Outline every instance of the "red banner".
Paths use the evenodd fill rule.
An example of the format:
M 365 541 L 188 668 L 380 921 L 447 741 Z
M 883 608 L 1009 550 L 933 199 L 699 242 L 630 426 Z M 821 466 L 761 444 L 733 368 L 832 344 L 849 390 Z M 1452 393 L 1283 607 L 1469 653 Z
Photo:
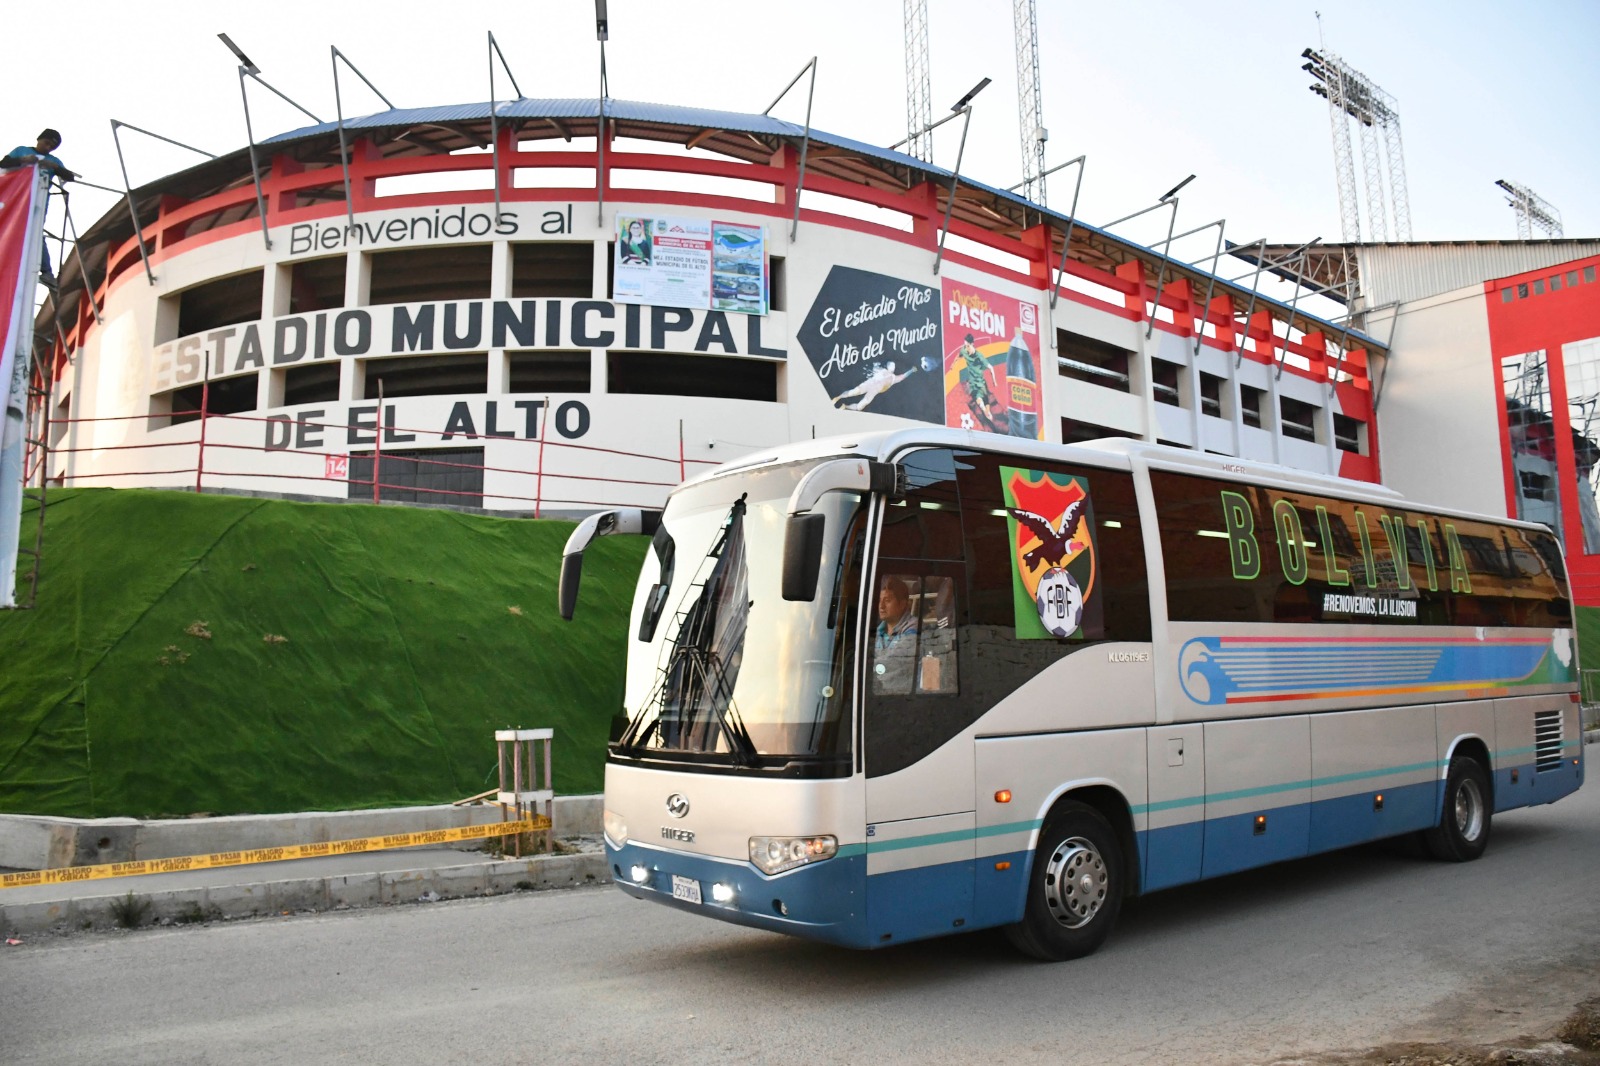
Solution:
M 4 334 L 4 347 L 0 349 L 0 393 L 10 386 L 12 358 L 17 347 L 19 329 L 32 331 L 33 300 L 37 262 L 24 267 L 24 256 L 32 243 L 29 239 L 35 191 L 35 167 L 29 166 L 0 172 L 0 302 L 7 319 Z M 25 291 L 19 293 L 19 286 L 25 286 Z
M 33 340 L 34 298 L 40 264 L 44 202 L 33 166 L 0 172 L 0 300 L 0 314 L 4 319 L 4 346 L 0 350 L 0 461 L 0 609 L 15 606 L 14 581 L 19 542 L 22 501 L 24 453 L 23 444 L 28 372 Z
M 1039 314 L 1037 306 L 962 282 L 942 280 L 945 414 L 947 426 L 1005 434 L 1030 439 L 1042 439 Z

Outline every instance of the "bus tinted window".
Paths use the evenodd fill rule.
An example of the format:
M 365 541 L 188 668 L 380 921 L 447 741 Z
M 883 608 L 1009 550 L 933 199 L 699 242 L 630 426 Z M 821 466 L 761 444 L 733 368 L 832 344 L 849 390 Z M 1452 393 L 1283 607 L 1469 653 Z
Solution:
M 929 449 L 902 459 L 910 491 L 884 507 L 873 603 L 878 611 L 865 656 L 869 681 L 865 747 L 869 777 L 894 772 L 924 757 L 1052 663 L 1101 641 L 1149 641 L 1151 632 L 1147 570 L 1132 477 L 1126 473 L 980 453 Z M 1064 703 L 1062 728 L 1072 726 Z
M 1383 503 L 1359 502 L 1182 474 L 1151 472 L 1166 570 L 1169 617 L 1174 621 L 1385 624 L 1555 628 L 1571 625 L 1567 586 L 1553 538 L 1546 533 L 1406 509 Z

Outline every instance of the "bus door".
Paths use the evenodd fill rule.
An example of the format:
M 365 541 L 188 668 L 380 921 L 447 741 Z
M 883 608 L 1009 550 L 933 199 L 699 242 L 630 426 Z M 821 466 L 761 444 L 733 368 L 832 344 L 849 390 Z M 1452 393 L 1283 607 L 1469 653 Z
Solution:
M 915 452 L 900 463 L 908 475 L 909 493 L 883 505 L 875 573 L 865 606 L 868 620 L 863 651 L 863 748 L 866 777 L 868 883 L 867 916 L 871 935 L 880 942 L 895 942 L 946 933 L 971 921 L 975 843 L 972 744 L 957 740 L 973 717 L 962 699 L 957 643 L 966 587 L 962 526 L 953 455 L 947 449 Z
M 866 726 L 865 731 L 868 879 L 868 919 L 876 939 L 897 941 L 946 933 L 970 921 L 974 860 L 973 759 L 970 743 L 955 742 L 959 678 L 953 613 L 958 577 L 949 566 L 922 560 L 885 560 L 876 579 L 878 620 L 871 628 L 866 658 Z

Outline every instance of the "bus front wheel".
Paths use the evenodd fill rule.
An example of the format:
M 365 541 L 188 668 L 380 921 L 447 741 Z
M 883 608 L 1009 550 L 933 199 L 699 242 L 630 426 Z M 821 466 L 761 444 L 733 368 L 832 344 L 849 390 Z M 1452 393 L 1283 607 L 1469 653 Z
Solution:
M 1007 936 L 1016 948 L 1034 957 L 1052 961 L 1072 959 L 1091 954 L 1103 944 L 1118 916 L 1124 891 L 1124 860 L 1116 833 L 1099 811 L 1080 803 L 1070 803 L 1055 813 L 1044 827 L 1030 872 L 1026 905 L 1022 921 L 1006 929 Z
M 1488 775 L 1480 762 L 1470 756 L 1458 755 L 1451 759 L 1446 779 L 1441 817 L 1438 825 L 1423 833 L 1423 840 L 1429 852 L 1437 859 L 1458 862 L 1475 860 L 1484 853 L 1489 840 L 1492 816 L 1492 804 Z

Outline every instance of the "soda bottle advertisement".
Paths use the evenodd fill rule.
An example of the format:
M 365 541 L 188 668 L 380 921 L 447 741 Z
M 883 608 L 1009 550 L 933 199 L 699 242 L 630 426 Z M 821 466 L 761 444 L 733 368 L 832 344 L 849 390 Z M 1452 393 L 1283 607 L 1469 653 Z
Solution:
M 1040 341 L 1038 306 L 963 282 L 941 280 L 944 355 L 945 420 L 949 427 L 1042 439 L 1039 358 Z

